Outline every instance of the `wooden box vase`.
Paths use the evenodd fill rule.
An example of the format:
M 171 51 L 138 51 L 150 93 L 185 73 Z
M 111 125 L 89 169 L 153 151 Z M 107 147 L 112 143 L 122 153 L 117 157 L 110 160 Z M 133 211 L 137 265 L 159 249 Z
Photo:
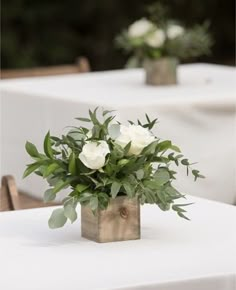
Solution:
M 146 74 L 146 84 L 151 85 L 159 86 L 160 85 L 166 85 L 177 84 L 177 72 L 178 60 L 175 58 L 167 57 L 165 58 L 161 58 L 157 60 L 152 60 L 148 59 L 144 61 L 144 67 Z
M 95 215 L 88 206 L 81 206 L 81 231 L 82 237 L 101 243 L 108 242 L 131 240 L 140 239 L 140 205 L 138 199 L 129 199 L 126 197 L 120 196 L 114 199 L 111 199 L 107 209 L 105 210 L 97 210 Z

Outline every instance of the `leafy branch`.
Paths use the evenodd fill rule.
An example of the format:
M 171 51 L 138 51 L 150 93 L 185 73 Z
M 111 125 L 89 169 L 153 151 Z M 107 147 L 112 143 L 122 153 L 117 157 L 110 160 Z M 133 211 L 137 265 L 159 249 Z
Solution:
M 68 219 L 73 222 L 77 219 L 76 207 L 79 202 L 82 206 L 89 206 L 94 213 L 98 210 L 102 210 L 106 209 L 111 199 L 121 195 L 130 198 L 138 198 L 141 204 L 148 203 L 157 205 L 161 210 L 165 211 L 171 209 L 175 211 L 181 217 L 187 219 L 185 212 L 185 204 L 176 203 L 176 200 L 186 197 L 173 186 L 172 181 L 176 179 L 176 171 L 172 170 L 172 165 L 178 166 L 182 165 L 186 167 L 187 175 L 191 172 L 195 180 L 205 177 L 197 170 L 192 168 L 193 164 L 182 154 L 180 148 L 175 145 L 169 140 L 162 140 L 155 137 L 153 142 L 144 147 L 139 154 L 130 154 L 130 150 L 132 145 L 132 140 L 123 147 L 116 142 L 120 134 L 120 124 L 117 122 L 112 122 L 116 116 L 111 115 L 112 111 L 106 110 L 102 112 L 102 121 L 98 116 L 98 107 L 93 111 L 89 110 L 89 117 L 76 118 L 79 122 L 91 124 L 91 128 L 80 126 L 71 128 L 68 133 L 60 137 L 52 136 L 49 131 L 45 136 L 43 144 L 44 152 L 40 153 L 34 144 L 27 141 L 25 147 L 27 152 L 35 162 L 28 165 L 24 173 L 24 178 L 33 173 L 40 176 L 48 182 L 49 188 L 44 194 L 44 198 L 45 202 L 52 201 L 56 198 L 57 193 L 64 189 L 69 189 L 69 194 L 63 201 L 63 208 L 54 211 L 49 220 L 49 227 L 56 228 L 64 225 Z M 109 153 L 106 157 L 104 165 L 98 169 L 92 169 L 86 166 L 80 159 L 80 155 L 85 145 L 90 142 L 98 144 L 103 141 L 107 143 L 109 149 Z M 157 118 L 151 120 L 146 113 L 144 123 L 137 119 L 137 124 L 150 132 L 157 123 Z M 137 126 L 134 122 L 128 121 L 131 126 Z

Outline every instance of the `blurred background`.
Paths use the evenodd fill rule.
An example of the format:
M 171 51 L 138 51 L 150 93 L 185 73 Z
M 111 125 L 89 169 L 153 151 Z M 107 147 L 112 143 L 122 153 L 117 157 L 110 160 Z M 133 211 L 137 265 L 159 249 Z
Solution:
M 87 57 L 91 64 L 92 70 L 105 70 L 122 68 L 128 58 L 114 47 L 114 39 L 116 35 L 134 21 L 146 15 L 148 5 L 158 2 L 149 0 L 145 1 L 137 0 L 114 1 L 108 0 L 69 0 L 65 1 L 29 0 L 2 0 L 2 34 L 1 51 L 2 69 L 19 68 L 24 68 L 73 63 L 78 56 L 82 55 Z M 182 0 L 173 0 L 169 1 L 161 1 L 169 6 L 171 16 L 185 25 L 188 26 L 210 20 L 210 31 L 214 40 L 212 55 L 194 60 L 200 61 L 231 65 L 235 65 L 235 0 L 200 0 L 196 1 Z

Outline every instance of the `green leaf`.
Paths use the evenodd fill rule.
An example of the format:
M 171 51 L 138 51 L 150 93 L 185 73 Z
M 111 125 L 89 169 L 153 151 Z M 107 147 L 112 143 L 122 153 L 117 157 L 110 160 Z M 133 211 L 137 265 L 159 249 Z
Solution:
M 77 120 L 84 122 L 90 122 L 92 121 L 88 118 L 84 118 L 83 117 L 79 118 L 74 118 Z
M 108 195 L 106 193 L 102 192 L 101 192 L 97 194 L 99 195 L 98 196 L 99 204 L 98 205 L 101 210 L 102 210 L 106 209 L 109 203 L 109 199 L 110 199 Z
M 83 202 L 91 200 L 89 199 L 94 195 L 92 193 L 88 192 L 83 192 L 79 197 L 79 202 L 83 203 Z
M 178 211 L 177 214 L 181 217 L 187 220 L 191 220 L 186 216 L 182 213 L 183 212 Z
M 100 137 L 101 127 L 98 125 L 94 125 L 92 129 L 92 138 L 99 139 Z
M 162 185 L 169 181 L 170 177 L 169 172 L 168 174 L 167 170 L 163 169 L 158 169 L 155 173 L 153 177 L 154 177 L 156 183 L 159 183 L 157 184 Z
M 148 123 L 150 123 L 151 122 L 149 117 L 146 113 L 145 115 Z
M 198 177 L 199 178 L 203 178 L 201 179 L 207 178 L 203 175 L 199 174 Z
M 102 126 L 103 126 L 103 129 L 107 130 L 109 123 L 111 123 L 111 122 L 115 117 L 116 116 L 111 116 L 107 118 L 104 122 Z
M 35 174 L 41 177 L 43 177 L 43 175 L 41 171 L 39 170 L 34 171 Z
M 174 204 L 172 205 L 172 209 L 177 212 L 178 215 L 183 218 L 189 220 L 189 218 L 184 215 L 184 211 L 185 212 L 187 211 L 181 208 L 182 207 L 187 206 L 192 204 L 194 203 L 188 203 L 184 204 Z
M 114 160 L 121 159 L 124 155 L 124 149 L 119 145 L 115 143 L 113 147 L 113 150 L 111 152 L 111 159 L 116 159 Z
M 131 140 L 124 148 L 124 155 L 127 155 L 128 154 L 131 147 L 131 142 L 132 144 Z
M 168 194 L 172 199 L 181 198 L 179 197 L 183 197 L 185 196 L 178 191 L 172 186 L 167 186 L 165 189 L 166 194 Z
M 199 170 L 194 169 L 193 168 L 192 173 L 194 176 L 194 181 L 198 180 L 196 179 L 199 178 L 205 178 L 205 176 L 201 175 Z
M 139 169 L 139 170 L 135 172 L 137 179 L 139 180 L 143 179 L 144 175 L 144 170 L 143 169 Z
M 72 130 L 68 132 L 67 136 L 68 138 L 72 138 L 76 143 L 77 144 L 81 144 L 82 140 L 84 140 L 86 137 L 86 135 L 81 133 L 81 132 L 73 130 Z
M 52 189 L 53 188 L 46 190 L 44 194 L 44 200 L 45 202 L 49 202 L 54 200 L 56 196 L 55 192 L 54 194 Z
M 187 166 L 191 164 L 189 162 L 188 159 L 182 159 L 181 162 L 182 164 Z
M 170 204 L 168 203 L 163 203 L 165 204 L 161 203 L 158 203 L 158 207 L 163 211 L 168 211 L 170 208 Z
M 120 125 L 118 124 L 111 124 L 113 125 L 109 126 L 108 131 L 109 135 L 112 139 L 116 139 L 120 134 Z
M 79 173 L 80 174 L 85 173 L 89 173 L 90 171 L 90 169 L 85 166 L 78 157 L 76 160 L 76 168 L 78 169 Z
M 168 150 L 169 149 L 170 149 L 172 145 L 171 141 L 167 140 L 165 141 L 163 141 L 158 144 L 158 150 L 159 152 Z
M 51 145 L 50 134 L 49 130 L 45 137 L 44 142 L 44 151 L 47 157 L 51 158 L 52 160 L 54 156 L 53 155 L 53 151 Z
M 151 143 L 142 150 L 141 155 L 147 155 L 152 154 L 154 153 L 156 148 L 158 144 L 158 140 L 155 141 Z
M 63 227 L 67 220 L 67 219 L 64 214 L 64 209 L 62 208 L 58 209 L 55 209 L 52 213 L 50 218 L 48 222 L 49 227 L 52 229 Z
M 160 156 L 156 157 L 153 158 L 153 162 L 164 163 L 166 164 L 169 163 L 169 159 L 168 158 L 161 156 L 163 157 L 158 157 Z
M 134 193 L 131 185 L 127 183 L 124 183 L 123 186 L 126 192 L 128 197 L 131 198 L 133 197 L 133 193 Z
M 97 106 L 93 112 L 90 110 L 89 111 L 90 118 L 94 125 L 100 124 L 99 123 L 99 122 L 96 116 L 96 113 L 98 108 Z
M 171 149 L 179 153 L 181 153 L 181 152 L 180 148 L 175 145 L 171 145 L 170 148 Z
M 120 190 L 121 184 L 119 182 L 115 181 L 112 183 L 111 190 L 111 194 L 112 198 L 115 198 L 119 192 Z
M 155 193 L 151 190 L 147 188 L 145 190 L 145 195 L 146 197 L 145 202 L 152 204 L 156 203 L 156 200 Z
M 98 207 L 98 198 L 95 194 L 95 197 L 94 195 L 90 198 L 89 205 L 92 211 L 95 211 Z
M 168 155 L 168 159 L 174 161 L 175 159 L 174 154 L 176 153 L 173 152 Z
M 47 181 L 49 185 L 54 187 L 60 179 L 60 177 L 56 176 L 55 176 L 51 175 L 53 176 L 48 176 L 47 179 Z
M 71 177 L 67 178 L 64 182 L 63 180 L 59 180 L 53 189 L 53 193 L 57 193 L 58 192 L 69 185 L 72 181 L 76 180 L 76 177 Z
M 148 187 L 149 188 L 154 190 L 159 189 L 161 185 L 160 184 L 158 181 L 152 180 L 144 180 L 143 182 L 144 186 Z
M 26 150 L 28 154 L 32 157 L 39 157 L 39 153 L 35 145 L 27 141 L 25 147 Z
M 72 203 L 66 203 L 68 204 L 64 205 L 64 214 L 66 218 L 70 219 L 71 223 L 73 223 L 77 218 L 77 213 L 75 209 L 74 205 L 70 204 Z
M 194 204 L 192 201 L 191 203 L 179 204 L 175 204 L 174 206 L 180 207 L 192 205 Z
M 121 168 L 129 163 L 129 159 L 122 159 L 118 161 L 117 165 Z
M 150 122 L 148 127 L 150 131 L 153 127 L 154 127 L 157 122 L 158 119 L 157 118 L 155 119 L 151 122 Z
M 139 119 L 137 119 L 137 122 L 139 126 L 143 126 Z
M 104 116 L 113 112 L 117 110 L 104 110 L 102 114 Z
M 60 168 L 60 165 L 57 163 L 53 163 L 49 165 L 44 172 L 43 177 L 44 178 L 45 178 L 52 174 L 56 169 Z
M 166 206 L 167 202 L 165 194 L 162 190 L 156 190 L 157 197 L 158 197 L 163 205 Z
M 81 184 L 77 184 L 75 190 L 76 188 L 76 192 L 77 190 L 80 194 L 81 193 L 90 187 L 88 186 L 90 185 Z
M 24 171 L 23 178 L 27 177 L 29 175 L 41 166 L 41 163 L 39 162 L 35 162 L 35 163 L 28 165 L 27 169 Z
M 69 160 L 69 164 L 68 168 L 69 172 L 73 175 L 76 175 L 76 170 L 77 172 L 76 167 L 76 158 L 74 153 L 72 152 L 70 155 Z

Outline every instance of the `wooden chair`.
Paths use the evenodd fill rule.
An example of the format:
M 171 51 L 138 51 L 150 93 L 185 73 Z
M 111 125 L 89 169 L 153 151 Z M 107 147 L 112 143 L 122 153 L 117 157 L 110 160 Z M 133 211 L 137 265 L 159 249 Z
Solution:
M 57 66 L 41 67 L 25 69 L 11 69 L 1 70 L 1 79 L 16 78 L 28 77 L 45 76 L 56 75 L 71 74 L 88 72 L 92 69 L 90 69 L 90 65 L 88 59 L 84 57 L 78 57 L 74 65 L 63 65 Z
M 0 192 L 0 211 L 9 211 L 14 210 L 25 209 L 43 207 L 57 205 L 59 204 L 54 203 L 44 203 L 43 201 L 23 193 L 19 193 L 17 189 L 14 177 L 10 175 L 7 175 L 2 177 L 1 187 Z

